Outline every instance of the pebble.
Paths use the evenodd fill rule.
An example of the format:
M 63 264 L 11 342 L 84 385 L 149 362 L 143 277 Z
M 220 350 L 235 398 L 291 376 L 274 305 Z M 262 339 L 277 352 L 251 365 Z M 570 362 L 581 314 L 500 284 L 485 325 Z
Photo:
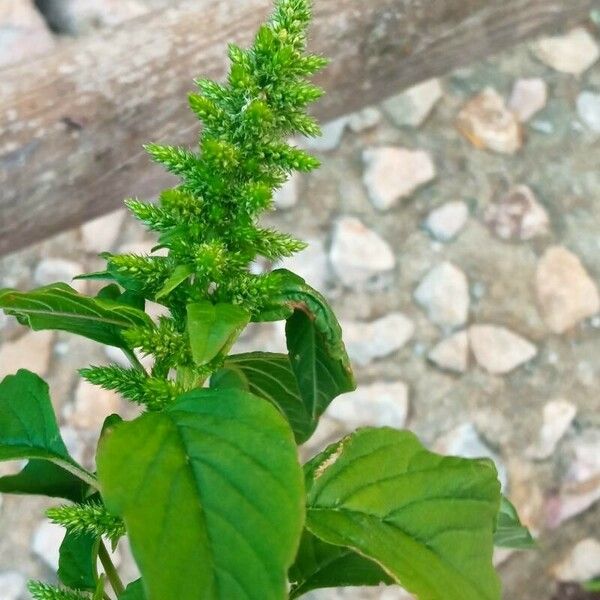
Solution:
M 442 436 L 434 445 L 434 450 L 442 454 L 467 458 L 489 458 L 493 460 L 496 465 L 498 472 L 498 476 L 503 489 L 507 486 L 508 477 L 506 467 L 497 454 L 483 442 L 474 424 L 470 422 L 465 422 Z
M 553 575 L 558 581 L 567 582 L 575 582 L 584 583 L 600 575 L 600 540 L 590 537 L 582 540 L 575 545 L 564 559 L 552 568 Z
M 343 284 L 349 286 L 356 286 L 364 283 L 375 276 L 392 270 L 396 264 L 395 256 L 389 244 L 374 231 L 368 228 L 358 218 L 345 216 L 339 219 L 335 226 L 329 256 L 333 269 Z
M 585 91 L 580 93 L 577 99 L 577 108 L 578 114 L 582 121 L 595 133 L 600 133 L 600 94 L 589 91 Z
M 443 328 L 456 328 L 465 324 L 468 317 L 470 301 L 467 277 L 460 269 L 450 262 L 443 262 L 429 271 L 421 281 L 414 293 L 415 300 L 426 312 L 430 321 Z
M 45 258 L 39 262 L 34 271 L 33 277 L 36 284 L 43 286 L 59 282 L 66 283 L 78 291 L 83 292 L 87 283 L 83 280 L 74 280 L 74 277 L 84 273 L 85 269 L 80 263 L 62 258 Z
M 348 354 L 355 365 L 366 366 L 376 359 L 385 357 L 400 349 L 412 338 L 415 329 L 412 321 L 402 313 L 395 312 L 370 322 L 342 321 L 343 337 Z
M 381 122 L 381 114 L 379 110 L 373 107 L 367 107 L 351 115 L 348 121 L 348 128 L 355 133 L 361 133 L 373 128 Z
M 81 226 L 81 233 L 83 246 L 86 251 L 90 253 L 97 253 L 114 250 L 115 244 L 119 236 L 126 213 L 122 208 L 89 221 Z
M 88 34 L 100 28 L 115 26 L 130 19 L 137 17 L 147 12 L 148 8 L 143 3 L 136 0 L 44 0 L 44 10 L 48 21 L 57 32 L 73 35 L 81 35 Z
M 344 423 L 344 428 L 353 429 L 366 426 L 404 428 L 407 419 L 409 407 L 408 388 L 404 381 L 376 383 L 369 385 L 363 385 L 353 392 L 337 397 L 328 408 L 327 415 Z
M 289 270 L 299 275 L 310 285 L 317 290 L 321 290 L 325 288 L 330 275 L 329 272 L 329 262 L 323 241 L 320 239 L 305 239 L 308 245 L 304 250 L 282 260 L 279 266 Z
M 540 61 L 558 71 L 575 75 L 580 75 L 595 63 L 600 56 L 600 50 L 595 40 L 589 32 L 582 27 L 578 27 L 563 35 L 543 38 L 532 44 L 532 50 L 534 54 Z
M 334 150 L 340 145 L 343 134 L 349 120 L 349 116 L 344 116 L 328 123 L 322 126 L 322 135 L 314 138 L 302 138 L 300 143 L 302 147 L 310 151 L 321 152 L 329 152 Z
M 292 208 L 297 204 L 298 200 L 299 174 L 295 173 L 277 190 L 276 190 L 273 197 L 275 206 L 277 209 L 286 210 Z
M 490 150 L 498 153 L 513 154 L 522 147 L 522 127 L 515 114 L 508 109 L 503 98 L 492 88 L 486 88 L 481 93 L 469 100 L 459 113 L 456 120 L 457 130 L 477 148 Z
M 477 363 L 491 374 L 499 375 L 506 374 L 535 357 L 537 353 L 537 347 L 524 338 L 504 327 L 492 325 L 474 325 L 469 328 L 469 336 L 471 347 Z
M 553 246 L 547 250 L 538 262 L 535 281 L 538 303 L 542 317 L 552 332 L 559 334 L 566 332 L 584 319 L 595 315 L 600 309 L 600 297 L 596 285 L 589 275 L 577 256 L 564 247 L 560 246 Z
M 1 0 L 0 5 L 0 67 L 19 62 L 34 56 L 49 52 L 55 45 L 53 38 L 43 19 L 36 9 L 32 0 Z
M 550 222 L 548 214 L 545 208 L 537 199 L 533 191 L 527 185 L 519 185 L 511 189 L 496 202 L 489 204 L 484 214 L 484 221 L 494 235 L 504 240 L 528 240 L 549 234 Z
M 570 462 L 563 479 L 559 492 L 548 499 L 546 507 L 547 523 L 549 527 L 554 528 L 571 518 L 582 513 L 600 500 L 600 430 L 589 429 L 582 432 L 572 443 L 570 455 Z
M 440 241 L 447 242 L 455 238 L 465 225 L 469 215 L 469 210 L 467 204 L 462 201 L 452 201 L 444 204 L 430 213 L 425 222 L 425 227 L 431 234 L 435 238 Z
M 394 124 L 400 127 L 410 127 L 417 128 L 423 124 L 443 95 L 442 87 L 438 79 L 430 79 L 414 86 L 408 89 L 402 93 L 383 102 L 382 106 Z
M 14 571 L 9 571 L 0 573 L 0 587 L 2 600 L 21 600 L 26 597 L 27 591 L 27 580 L 21 573 Z
M 516 114 L 519 120 L 523 123 L 529 121 L 532 117 L 546 106 L 548 93 L 546 82 L 540 78 L 523 78 L 515 81 L 510 98 L 508 102 L 508 108 Z
M 429 154 L 423 150 L 413 150 L 399 147 L 385 146 L 368 148 L 363 153 L 363 160 L 365 167 L 363 181 L 371 201 L 375 208 L 383 211 L 392 208 L 400 199 L 409 197 L 420 187 L 433 180 L 436 175 L 435 166 Z
M 75 392 L 75 399 L 74 404 L 66 405 L 63 411 L 63 416 L 68 424 L 76 428 L 96 431 L 100 429 L 106 417 L 118 411 L 121 405 L 120 397 L 114 392 L 106 390 L 92 384 L 85 380 L 81 379 Z
M 58 571 L 59 557 L 59 549 L 65 535 L 64 528 L 49 521 L 45 520 L 38 525 L 33 534 L 32 547 L 34 554 L 46 565 L 54 572 Z
M 538 436 L 537 441 L 531 446 L 526 451 L 527 456 L 536 460 L 543 460 L 549 458 L 554 452 L 558 444 L 572 424 L 577 412 L 576 406 L 572 403 L 563 399 L 551 400 L 544 406 L 543 413 L 543 424 Z
M 467 331 L 463 330 L 456 333 L 442 340 L 432 349 L 428 355 L 428 359 L 440 368 L 457 373 L 465 373 L 469 365 L 469 340 Z
M 0 344 L 0 378 L 16 373 L 21 368 L 27 369 L 43 377 L 48 371 L 50 364 L 52 353 L 54 334 L 50 331 L 29 331 L 15 340 Z

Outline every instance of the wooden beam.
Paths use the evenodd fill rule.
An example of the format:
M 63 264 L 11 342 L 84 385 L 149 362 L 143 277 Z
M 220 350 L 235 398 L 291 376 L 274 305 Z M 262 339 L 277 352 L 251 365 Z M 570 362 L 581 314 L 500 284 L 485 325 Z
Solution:
M 194 145 L 199 127 L 186 107 L 186 92 L 192 88 L 191 78 L 200 74 L 221 80 L 226 71 L 226 44 L 232 40 L 246 45 L 269 9 L 270 0 L 185 0 L 163 11 L 156 12 L 98 36 L 70 43 L 34 62 L 11 67 L 0 72 L 0 254 L 15 250 L 115 208 L 128 196 L 151 197 L 172 181 L 159 167 L 152 165 L 140 147 L 146 141 Z M 444 73 L 537 34 L 561 30 L 586 18 L 593 0 L 397 0 L 316 0 L 312 48 L 331 57 L 333 62 L 319 80 L 329 93 L 315 110 L 320 119 L 333 118 L 375 102 L 421 80 Z

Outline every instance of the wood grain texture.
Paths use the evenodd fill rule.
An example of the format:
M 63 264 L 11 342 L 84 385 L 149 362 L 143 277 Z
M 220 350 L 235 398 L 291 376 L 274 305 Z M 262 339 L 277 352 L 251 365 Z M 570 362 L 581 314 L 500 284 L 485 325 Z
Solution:
M 0 254 L 12 251 L 115 208 L 129 195 L 150 198 L 173 181 L 158 166 L 152 165 L 140 146 L 145 142 L 194 145 L 199 127 L 186 106 L 186 95 L 196 74 L 222 80 L 226 72 L 226 47 L 229 40 L 248 45 L 254 31 L 269 11 L 270 0 L 185 0 L 168 9 L 154 13 L 97 36 L 66 44 L 39 60 L 0 71 Z M 314 110 L 321 119 L 334 118 L 372 103 L 426 78 L 439 75 L 542 32 L 556 32 L 585 19 L 593 0 L 387 0 L 317 0 L 311 48 L 332 57 L 332 64 L 319 79 L 329 93 Z

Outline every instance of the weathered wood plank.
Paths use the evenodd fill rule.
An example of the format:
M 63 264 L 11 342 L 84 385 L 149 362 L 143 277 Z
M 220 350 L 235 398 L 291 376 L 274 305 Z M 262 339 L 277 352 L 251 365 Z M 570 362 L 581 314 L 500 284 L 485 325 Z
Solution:
M 171 181 L 160 168 L 151 164 L 140 148 L 145 141 L 193 145 L 199 128 L 186 107 L 185 97 L 194 75 L 201 74 L 218 79 L 224 77 L 227 41 L 248 42 L 253 31 L 269 10 L 270 0 L 186 0 L 164 11 L 150 15 L 109 33 L 72 43 L 35 62 L 6 69 L 0 73 L 0 254 L 9 252 L 113 209 L 127 196 L 151 197 Z M 313 49 L 332 57 L 333 62 L 320 79 L 328 94 L 315 110 L 322 119 L 333 118 L 379 100 L 425 78 L 441 74 L 536 34 L 562 29 L 585 18 L 593 0 L 339 0 L 316 0 L 316 16 L 313 32 Z

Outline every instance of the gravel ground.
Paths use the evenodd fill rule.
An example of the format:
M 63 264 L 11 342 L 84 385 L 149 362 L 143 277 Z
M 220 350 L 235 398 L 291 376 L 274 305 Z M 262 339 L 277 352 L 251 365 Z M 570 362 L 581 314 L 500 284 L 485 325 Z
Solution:
M 600 75 L 596 27 L 591 23 L 563 38 L 523 45 L 326 126 L 324 138 L 312 146 L 324 162 L 319 172 L 297 178 L 278 195 L 279 209 L 266 221 L 313 243 L 289 265 L 326 293 L 339 315 L 361 387 L 354 395 L 335 401 L 304 453 L 308 455 L 361 422 L 410 427 L 432 448 L 448 453 L 495 458 L 508 494 L 540 541 L 537 551 L 497 555 L 506 600 L 544 600 L 581 597 L 556 588 L 559 580 L 583 580 L 600 574 L 600 426 L 598 391 L 600 384 L 600 325 L 598 287 L 600 280 Z M 79 384 L 77 368 L 122 358 L 87 341 L 60 334 L 27 334 L 13 322 L 0 316 L 0 376 L 24 366 L 46 376 L 72 453 L 91 466 L 95 434 L 105 415 L 118 409 L 130 414 L 118 397 Z M 100 268 L 99 250 L 148 250 L 153 241 L 121 211 L 0 260 L 0 287 L 28 288 Z M 0 496 L 0 600 L 23 599 L 23 577 L 49 578 L 60 534 L 41 519 L 46 501 Z M 240 349 L 281 347 L 281 329 L 273 326 L 253 327 L 238 344 Z M 399 589 L 315 593 L 314 598 L 406 598 Z M 125 548 L 120 559 L 126 574 L 136 572 Z

